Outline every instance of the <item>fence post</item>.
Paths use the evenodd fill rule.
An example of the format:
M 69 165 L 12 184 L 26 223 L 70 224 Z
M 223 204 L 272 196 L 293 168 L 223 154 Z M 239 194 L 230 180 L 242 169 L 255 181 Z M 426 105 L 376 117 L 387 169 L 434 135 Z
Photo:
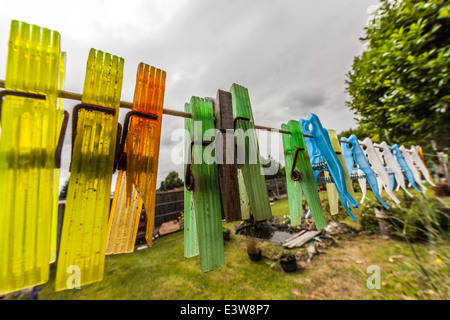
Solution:
M 276 191 L 277 197 L 278 199 L 280 195 L 279 193 L 278 180 L 277 178 L 273 179 L 275 180 L 275 187 Z

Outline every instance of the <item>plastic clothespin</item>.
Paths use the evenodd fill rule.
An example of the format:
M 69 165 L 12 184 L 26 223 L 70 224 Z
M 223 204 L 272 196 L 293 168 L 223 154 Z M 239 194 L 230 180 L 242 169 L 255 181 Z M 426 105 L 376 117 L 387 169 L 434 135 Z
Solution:
M 412 146 L 409 151 L 410 156 L 415 165 L 417 166 L 422 174 L 428 183 L 429 182 L 432 186 L 436 186 L 435 185 L 431 179 L 430 174 L 428 169 L 420 157 L 418 152 L 415 147 Z
M 204 141 L 203 139 L 206 133 L 214 129 L 214 123 L 213 100 L 196 97 L 192 97 L 190 101 L 192 120 L 190 130 L 192 133 L 192 139 L 189 144 L 188 155 L 188 161 L 186 167 L 185 183 L 187 190 L 191 191 L 191 198 L 193 202 L 200 260 L 201 268 L 202 272 L 207 272 L 224 265 L 224 251 L 220 192 L 219 185 L 217 164 L 211 151 L 215 145 L 215 141 Z
M 367 180 L 363 171 L 359 169 L 357 169 L 352 172 L 356 172 L 358 179 L 357 179 L 363 195 L 360 201 L 360 205 L 361 204 L 364 202 L 367 192 Z
M 335 183 L 335 185 L 342 203 L 347 212 L 355 222 L 356 218 L 353 214 L 348 206 L 349 203 L 354 208 L 358 208 L 358 204 L 347 191 L 345 175 L 343 168 L 333 148 L 327 131 L 323 128 L 317 115 L 311 113 L 306 120 L 301 118 L 300 120 L 303 133 L 312 135 L 312 137 L 307 137 L 305 141 L 310 159 L 312 164 L 317 164 L 321 162 L 321 159 L 327 163 L 327 169 L 321 169 L 329 172 Z M 317 184 L 317 176 L 320 170 L 314 171 L 314 176 Z
M 363 195 L 360 201 L 360 205 L 364 202 L 367 190 L 367 182 L 363 171 L 357 168 L 353 155 L 351 151 L 347 145 L 347 143 L 342 142 L 341 145 L 342 154 L 344 158 L 345 163 L 350 176 L 352 177 L 353 172 L 356 172 L 356 176 Z M 341 140 L 345 141 L 349 141 L 344 137 L 342 137 Z
M 282 138 L 284 150 L 286 167 L 286 174 L 290 214 L 291 220 L 291 225 L 296 226 L 301 224 L 302 210 L 302 193 L 304 194 L 309 207 L 312 213 L 317 229 L 320 230 L 326 227 L 326 222 L 320 200 L 320 198 L 309 158 L 300 124 L 298 121 L 291 120 L 286 124 L 282 124 L 281 128 L 290 132 L 290 134 L 283 134 Z
M 390 148 L 400 167 L 403 171 L 408 180 L 409 183 L 419 192 L 421 192 L 419 188 L 416 186 L 415 181 L 414 175 L 412 171 L 408 165 L 402 153 L 397 144 L 392 145 L 394 146 L 388 147 Z
M 60 70 L 60 36 L 58 32 L 23 22 L 13 20 L 11 24 L 5 82 L 5 90 L 2 90 L 1 117 L 0 160 L 0 295 L 45 283 L 49 277 L 49 263 L 51 259 L 52 239 L 55 235 L 53 222 L 55 215 L 54 196 L 55 188 L 56 149 L 61 117 L 61 113 L 57 104 L 58 82 L 58 74 Z
M 402 188 L 408 196 L 413 197 L 413 195 L 407 190 L 404 176 L 398 163 L 392 154 L 389 147 L 385 141 L 384 141 L 379 144 L 374 145 L 379 147 L 376 149 L 383 158 L 387 165 L 392 171 L 395 178 L 395 180 L 397 184 L 397 189 Z M 391 187 L 393 187 L 393 185 L 391 182 Z
M 116 145 L 118 133 L 118 117 L 123 76 L 124 59 L 98 50 L 91 49 L 87 64 L 85 81 L 82 98 L 82 103 L 74 107 L 72 118 L 73 122 L 73 135 L 71 173 L 69 180 L 66 204 L 59 251 L 55 283 L 56 291 L 68 289 L 71 266 L 78 266 L 80 277 L 79 286 L 103 280 L 106 247 L 112 176 L 116 159 Z
M 339 139 L 335 130 L 329 129 L 328 132 L 331 144 L 336 155 L 339 160 L 344 172 L 346 187 L 346 189 L 348 193 L 354 199 L 356 199 L 356 194 L 355 194 L 352 181 L 350 177 L 350 173 L 347 168 L 345 160 L 343 156 L 340 144 Z M 348 206 L 354 215 L 359 215 L 360 213 L 360 209 L 359 207 L 355 208 Z
M 367 137 L 360 143 L 364 144 L 363 148 L 362 148 L 370 164 L 373 171 L 378 177 L 378 187 L 380 194 L 383 188 L 389 196 L 390 196 L 395 203 L 399 204 L 400 200 L 395 196 L 392 190 L 390 179 L 389 175 L 384 166 L 381 158 L 378 151 L 376 151 L 373 143 L 371 139 Z
M 264 175 L 262 173 L 262 166 L 260 160 L 259 148 L 250 101 L 249 94 L 247 88 L 233 83 L 230 90 L 232 96 L 233 114 L 235 126 L 235 136 L 236 140 L 238 164 L 238 177 L 241 170 L 242 177 L 239 187 L 240 194 L 242 199 L 248 199 L 248 203 L 251 208 L 241 206 L 241 212 L 243 220 L 248 213 L 252 215 L 255 221 L 263 221 L 271 218 L 272 216 Z M 242 156 L 241 152 L 245 153 Z
M 121 155 L 118 165 L 119 173 L 111 209 L 108 227 L 108 237 L 106 254 L 130 253 L 134 251 L 139 220 L 144 204 L 147 218 L 146 239 L 148 245 L 152 246 L 153 224 L 154 218 L 156 181 L 158 164 L 160 139 L 166 72 L 144 63 L 140 63 L 137 71 L 135 91 L 132 110 L 126 114 L 124 124 L 120 148 Z
M 185 258 L 190 258 L 199 255 L 198 235 L 196 218 L 194 205 L 193 192 L 192 188 L 185 183 L 184 187 L 184 254 Z M 188 167 L 188 162 L 193 161 L 190 157 L 191 147 L 191 141 L 194 141 L 194 126 L 192 118 L 185 118 L 184 122 L 185 124 L 184 151 L 184 162 L 185 182 L 186 180 L 187 174 L 191 174 L 186 170 L 190 169 L 190 164 Z M 185 105 L 185 112 L 192 114 L 192 109 L 191 104 L 187 103 Z
M 344 157 L 347 159 L 346 162 L 348 166 L 352 166 L 357 165 L 357 169 L 361 171 L 364 175 L 377 199 L 381 202 L 386 209 L 389 209 L 389 207 L 381 198 L 378 186 L 377 179 L 359 143 L 358 139 L 355 135 L 351 135 L 348 139 L 344 137 L 340 139 L 350 142 L 348 143 L 342 143 L 341 146 Z M 362 203 L 364 199 L 364 194 L 361 202 Z M 360 173 L 357 175 L 360 176 Z
M 393 170 L 387 165 L 386 166 L 386 170 L 389 176 L 390 182 L 391 190 L 393 190 L 395 189 L 395 185 L 396 181 Z M 397 185 L 398 188 L 395 190 L 398 191 L 399 186 Z
M 324 176 L 324 179 L 326 183 L 326 189 L 328 201 L 329 206 L 331 215 L 337 215 L 339 212 L 339 196 L 338 192 L 329 172 L 325 171 L 323 172 Z M 309 217 L 309 211 L 307 215 L 306 217 Z
M 55 263 L 57 254 L 58 230 L 58 211 L 59 193 L 60 171 L 60 165 L 54 170 L 53 203 L 52 223 L 51 238 L 51 246 L 50 263 Z M 58 116 L 59 120 L 57 124 L 57 132 L 64 130 L 64 135 L 65 137 L 65 126 L 66 128 L 69 120 L 68 112 L 64 110 L 64 98 L 58 98 Z M 66 52 L 62 51 L 60 56 L 59 65 L 59 71 L 58 90 L 65 90 L 65 81 L 66 59 Z M 60 138 L 64 142 L 64 137 Z M 62 146 L 61 149 L 62 152 Z
M 399 151 L 401 152 L 402 156 L 408 167 L 411 171 L 412 172 L 415 183 L 419 185 L 422 189 L 427 190 L 427 189 L 422 183 L 421 179 L 421 175 L 414 163 L 409 153 L 406 148 L 403 145 L 399 147 Z

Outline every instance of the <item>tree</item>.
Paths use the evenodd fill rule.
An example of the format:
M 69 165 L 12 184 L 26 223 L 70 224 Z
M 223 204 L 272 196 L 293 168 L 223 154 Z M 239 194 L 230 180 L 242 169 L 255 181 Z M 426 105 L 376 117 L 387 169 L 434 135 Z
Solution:
M 450 103 L 450 6 L 445 0 L 418 1 L 414 0 L 398 0 L 392 1 L 382 0 L 376 19 L 377 24 L 366 28 L 366 36 L 361 40 L 368 45 L 361 56 L 355 57 L 352 69 L 347 76 L 347 91 L 352 99 L 346 103 L 354 113 L 359 126 L 356 130 L 362 139 L 367 136 L 378 142 L 389 139 L 398 144 L 420 144 L 428 149 L 430 139 L 436 140 L 441 148 L 450 147 L 450 132 L 448 107 Z
M 162 191 L 167 191 L 182 187 L 184 185 L 183 181 L 179 178 L 179 174 L 175 171 L 171 171 L 166 177 L 164 181 L 162 181 L 159 190 Z

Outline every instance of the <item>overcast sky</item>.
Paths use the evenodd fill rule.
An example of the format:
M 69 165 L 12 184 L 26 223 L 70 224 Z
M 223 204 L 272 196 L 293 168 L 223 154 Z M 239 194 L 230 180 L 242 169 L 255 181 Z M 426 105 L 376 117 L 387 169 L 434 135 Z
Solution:
M 363 46 L 359 40 L 370 18 L 370 7 L 378 4 L 378 0 L 279 0 L 275 1 L 255 0 L 195 0 L 63 1 L 14 1 L 3 1 L 0 13 L 0 78 L 5 79 L 8 40 L 11 20 L 16 19 L 58 31 L 61 35 L 62 50 L 67 52 L 66 89 L 82 93 L 88 54 L 91 47 L 125 58 L 124 79 L 121 100 L 132 101 L 138 63 L 143 62 L 165 70 L 167 74 L 164 107 L 181 111 L 192 96 L 215 97 L 217 89 L 228 90 L 233 82 L 248 88 L 256 124 L 280 128 L 281 124 L 293 119 L 306 118 L 310 112 L 318 115 L 324 127 L 339 132 L 354 126 L 352 115 L 346 106 L 345 80 L 354 58 L 362 52 Z M 182 174 L 183 166 L 170 162 L 172 148 L 180 143 L 171 139 L 171 132 L 184 126 L 183 118 L 163 116 L 158 185 L 172 169 Z M 69 173 L 71 129 L 69 125 L 63 150 L 61 184 L 68 179 Z M 65 108 L 70 112 L 77 101 L 65 100 Z M 121 123 L 126 110 L 120 112 Z M 279 143 L 281 147 L 281 137 L 277 134 Z M 267 155 L 262 144 L 262 153 Z M 280 153 L 272 155 L 278 159 Z

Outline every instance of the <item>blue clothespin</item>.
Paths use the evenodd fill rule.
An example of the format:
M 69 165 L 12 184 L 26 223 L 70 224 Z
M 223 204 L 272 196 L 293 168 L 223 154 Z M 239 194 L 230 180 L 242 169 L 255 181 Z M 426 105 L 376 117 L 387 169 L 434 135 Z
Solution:
M 395 145 L 389 147 L 389 148 L 396 159 L 400 167 L 404 172 L 410 184 L 420 193 L 421 193 L 420 189 L 416 186 L 414 178 L 414 175 L 411 169 L 410 169 L 397 144 L 393 144 Z
M 341 143 L 341 147 L 346 164 L 349 169 L 349 172 L 351 172 L 350 167 L 353 171 L 354 164 L 356 163 L 359 169 L 363 171 L 368 182 L 373 192 L 376 197 L 388 211 L 389 207 L 381 198 L 379 192 L 378 183 L 375 175 L 359 143 L 358 138 L 353 133 L 348 139 L 343 137 L 340 139 L 351 143 Z
M 394 190 L 395 182 L 395 178 L 393 170 L 387 165 L 386 166 L 386 170 L 389 176 L 390 182 L 391 190 Z
M 314 170 L 314 176 L 317 184 L 317 177 L 319 172 L 325 170 L 329 172 L 333 179 L 342 204 L 353 221 L 356 221 L 356 217 L 352 213 L 349 207 L 349 203 L 352 207 L 357 208 L 358 204 L 347 191 L 344 173 L 342 166 L 334 151 L 327 131 L 323 128 L 317 115 L 311 113 L 306 120 L 301 118 L 300 120 L 303 133 L 312 135 L 312 137 L 306 137 L 305 142 L 310 159 L 311 164 L 318 164 L 323 160 L 327 165 L 327 169 Z

